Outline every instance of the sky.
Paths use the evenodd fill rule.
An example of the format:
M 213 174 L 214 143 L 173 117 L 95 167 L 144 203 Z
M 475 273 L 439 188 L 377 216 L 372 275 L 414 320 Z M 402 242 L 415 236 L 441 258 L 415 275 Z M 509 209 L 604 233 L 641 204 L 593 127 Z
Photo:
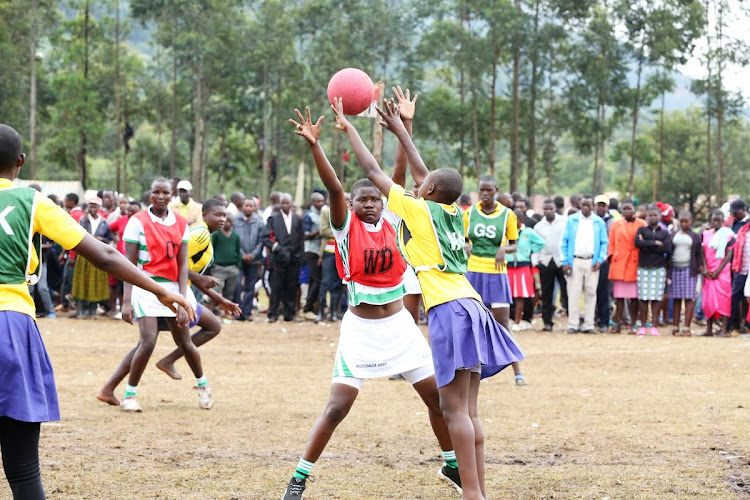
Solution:
M 750 7 L 746 0 L 744 13 L 740 0 L 728 0 L 729 10 L 725 15 L 729 22 L 725 35 L 742 41 L 750 46 L 750 31 L 747 26 L 750 22 Z M 742 93 L 746 103 L 750 102 L 750 66 L 743 67 L 728 65 L 724 73 L 725 81 L 728 89 Z M 695 79 L 706 78 L 706 70 L 702 58 L 706 48 L 706 41 L 705 37 L 697 42 L 694 54 L 685 65 L 678 66 L 678 70 L 685 75 Z M 709 18 L 711 32 L 714 33 L 716 16 L 714 12 L 710 12 Z M 715 47 L 715 38 L 711 43 Z

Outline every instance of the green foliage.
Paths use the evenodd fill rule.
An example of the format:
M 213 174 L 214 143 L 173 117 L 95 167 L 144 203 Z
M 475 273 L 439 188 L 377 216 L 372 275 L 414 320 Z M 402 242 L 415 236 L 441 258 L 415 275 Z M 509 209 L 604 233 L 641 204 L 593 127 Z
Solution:
M 113 187 L 117 158 L 125 167 L 126 191 L 137 197 L 157 174 L 190 178 L 200 189 L 199 197 L 236 189 L 263 194 L 265 162 L 277 156 L 279 173 L 275 189 L 294 192 L 299 162 L 310 163 L 309 151 L 287 123 L 295 107 L 311 106 L 312 114 L 330 117 L 320 141 L 347 184 L 359 176 L 354 159 L 345 167 L 341 158 L 348 148 L 345 136 L 333 132 L 325 89 L 331 75 L 343 67 L 359 67 L 386 86 L 401 85 L 420 94 L 414 138 L 428 165 L 457 168 L 472 187 L 477 177 L 493 170 L 502 187 L 510 184 L 510 137 L 518 132 L 520 160 L 517 187 L 547 194 L 627 190 L 630 159 L 634 156 L 634 190 L 640 199 L 651 199 L 660 150 L 660 119 L 647 111 L 674 87 L 674 68 L 688 58 L 706 26 L 705 0 L 369 0 L 307 2 L 300 0 L 37 0 L 33 14 L 28 0 L 0 1 L 0 50 L 7 64 L 0 77 L 0 116 L 28 136 L 31 25 L 38 27 L 37 59 L 39 176 L 52 179 L 80 179 L 83 136 L 92 188 Z M 715 69 L 711 81 L 695 81 L 694 92 L 706 96 L 707 109 L 665 114 L 663 198 L 673 202 L 698 200 L 705 183 L 707 115 L 715 131 L 718 104 L 722 109 L 724 173 L 732 190 L 750 187 L 741 159 L 748 157 L 748 126 L 742 97 L 721 86 Z M 747 49 L 728 37 L 720 50 L 724 66 L 747 63 Z M 513 78 L 516 49 L 520 64 L 518 107 L 520 123 L 515 129 Z M 376 120 L 357 118 L 355 122 L 366 142 L 372 146 Z M 396 141 L 386 131 L 382 156 L 386 171 L 391 168 Z M 127 155 L 116 147 L 127 122 L 136 132 Z M 121 123 L 115 124 L 115 54 L 118 55 Z M 115 14 L 119 5 L 121 44 L 115 44 Z M 84 37 L 84 10 L 89 6 L 88 35 Z M 643 77 L 638 84 L 633 75 L 640 66 Z

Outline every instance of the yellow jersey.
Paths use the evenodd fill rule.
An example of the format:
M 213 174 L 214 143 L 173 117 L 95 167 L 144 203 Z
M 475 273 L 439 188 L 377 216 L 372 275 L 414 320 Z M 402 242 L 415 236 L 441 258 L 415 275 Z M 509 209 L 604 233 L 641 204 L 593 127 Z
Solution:
M 70 215 L 48 198 L 37 192 L 34 196 L 32 213 L 33 218 L 32 233 L 39 233 L 56 242 L 68 250 L 73 249 L 83 240 L 86 232 Z M 35 317 L 35 304 L 29 292 L 29 285 L 25 282 L 17 284 L 0 284 L 0 311 L 14 311 Z M 39 265 L 39 257 L 34 247 L 30 243 L 29 235 L 17 235 L 7 231 L 2 232 L 3 237 L 9 237 L 24 238 L 28 246 L 29 272 L 35 271 Z M 0 190 L 7 190 L 16 188 L 11 180 L 0 177 Z M 11 207 L 0 207 L 0 212 L 6 214 Z
M 189 231 L 188 254 L 188 262 L 189 270 L 201 274 L 213 263 L 214 252 L 211 241 L 211 235 L 208 227 L 205 222 L 201 221 L 192 226 Z
M 402 218 L 407 230 L 409 238 L 400 238 L 401 249 L 407 259 L 417 270 L 417 274 L 421 287 L 425 309 L 460 298 L 472 298 L 481 301 L 479 296 L 463 274 L 449 273 L 438 269 L 446 265 L 426 201 L 421 198 L 417 199 L 407 194 L 402 186 L 394 184 L 388 196 L 388 209 Z M 461 210 L 455 205 L 444 205 L 440 207 L 450 213 Z

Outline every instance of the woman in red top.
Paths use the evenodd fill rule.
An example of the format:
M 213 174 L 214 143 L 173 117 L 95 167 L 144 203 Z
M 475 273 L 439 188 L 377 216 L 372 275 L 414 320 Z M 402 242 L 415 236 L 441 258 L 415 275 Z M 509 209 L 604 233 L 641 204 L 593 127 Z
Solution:
M 442 416 L 430 350 L 424 336 L 403 304 L 405 289 L 401 279 L 407 266 L 397 247 L 395 228 L 382 217 L 383 201 L 380 191 L 367 179 L 355 182 L 351 189 L 352 211 L 348 209 L 343 189 L 319 142 L 321 119 L 313 125 L 308 108 L 306 120 L 297 109 L 300 123 L 291 121 L 297 128 L 296 133 L 308 140 L 320 177 L 330 194 L 330 220 L 337 246 L 337 265 L 340 275 L 347 284 L 349 308 L 342 320 L 330 395 L 325 408 L 315 423 L 302 456 L 290 481 L 283 500 L 301 499 L 310 472 L 336 429 L 353 405 L 364 379 L 401 373 L 413 386 L 427 406 L 431 425 L 443 452 L 445 463 L 438 474 L 460 491 L 460 481 L 455 456 L 446 423 Z
M 171 199 L 171 183 L 166 179 L 160 178 L 151 183 L 151 206 L 146 210 L 133 214 L 125 229 L 123 238 L 126 243 L 126 257 L 135 264 L 141 264 L 144 271 L 168 290 L 180 293 L 195 307 L 195 298 L 188 285 L 188 265 L 187 261 L 189 236 L 187 222 L 182 216 L 170 210 L 167 205 Z M 136 351 L 132 357 L 128 382 L 122 402 L 118 401 L 114 394 L 116 375 L 121 371 L 121 367 L 97 395 L 98 399 L 113 405 L 120 405 L 124 411 L 142 411 L 135 397 L 139 381 L 154 349 L 158 333 L 158 318 L 165 318 L 175 342 L 181 349 L 196 378 L 200 408 L 209 409 L 213 406 L 210 387 L 203 372 L 200 353 L 191 340 L 187 317 L 184 310 L 180 308 L 175 313 L 161 306 L 147 290 L 125 284 L 122 319 L 131 324 L 136 318 L 141 336 Z M 121 362 L 126 364 L 130 357 L 130 352 Z

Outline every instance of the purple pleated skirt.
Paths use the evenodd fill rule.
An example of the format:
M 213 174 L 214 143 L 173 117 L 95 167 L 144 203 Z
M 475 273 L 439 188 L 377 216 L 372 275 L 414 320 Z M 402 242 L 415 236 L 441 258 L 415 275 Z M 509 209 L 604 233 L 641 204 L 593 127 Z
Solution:
M 56 388 L 51 364 L 36 323 L 33 318 L 25 314 L 13 311 L 0 311 L 0 416 L 27 422 L 42 422 L 60 420 L 60 414 Z
M 508 275 L 504 273 L 498 274 L 475 272 L 467 272 L 466 277 L 472 286 L 482 298 L 482 302 L 489 308 L 494 303 L 503 303 L 512 304 L 513 300 Z
M 512 363 L 523 359 L 525 355 L 510 333 L 494 320 L 489 310 L 478 301 L 468 298 L 459 298 L 430 308 L 428 315 L 429 321 L 429 334 L 435 372 L 438 387 L 445 386 L 453 380 L 457 369 L 470 368 L 481 364 L 481 377 L 486 378 L 496 374 Z

